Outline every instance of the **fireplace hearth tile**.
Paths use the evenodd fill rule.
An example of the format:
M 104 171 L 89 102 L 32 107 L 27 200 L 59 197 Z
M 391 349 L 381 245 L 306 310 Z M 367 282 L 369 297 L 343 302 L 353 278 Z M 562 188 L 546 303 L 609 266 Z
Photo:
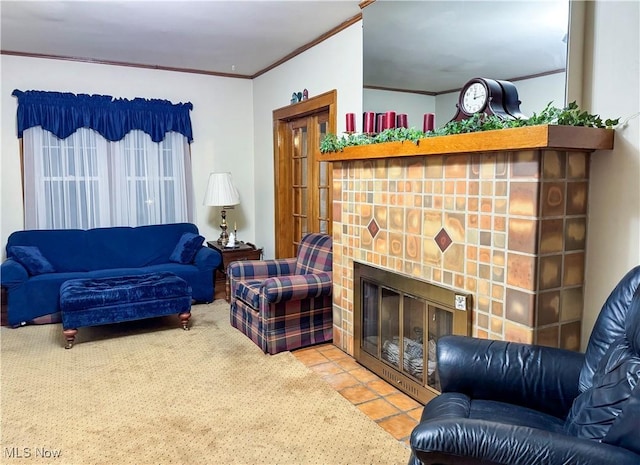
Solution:
M 560 328 L 560 347 L 568 350 L 577 351 L 580 349 L 581 329 L 581 321 L 566 324 L 562 324 Z
M 465 214 L 447 213 L 445 215 L 445 221 L 446 229 L 450 235 L 452 241 L 455 242 L 461 242 L 461 243 L 465 241 Z
M 513 177 L 538 177 L 540 169 L 540 151 L 520 151 L 512 154 L 512 165 L 511 169 Z
M 451 238 L 447 232 L 443 227 L 435 237 L 434 239 L 439 248 L 441 252 L 444 252 L 452 243 L 453 242 Z
M 505 326 L 505 340 L 522 343 L 529 344 L 533 344 L 533 330 L 529 328 L 516 324 L 506 321 Z
M 509 222 L 508 240 L 510 250 L 533 254 L 536 248 L 537 236 L 536 221 L 526 219 L 512 218 Z
M 374 248 L 375 252 L 382 255 L 383 260 L 387 258 L 388 252 L 388 246 L 387 233 L 383 231 L 384 232 L 380 232 L 374 240 Z M 386 263 L 380 263 L 384 265 Z
M 571 286 L 583 284 L 584 270 L 584 253 L 572 253 L 564 256 L 564 263 L 563 286 Z
M 506 291 L 505 306 L 506 312 L 505 319 L 531 327 L 534 325 L 534 315 L 535 297 L 534 295 L 508 288 Z
M 539 289 L 544 290 L 561 287 L 562 282 L 562 256 L 560 255 L 540 257 L 539 272 Z
M 536 282 L 535 275 L 535 258 L 530 256 L 513 253 L 509 253 L 507 259 L 507 284 L 523 289 L 534 291 Z
M 545 151 L 543 158 L 543 175 L 545 179 L 561 179 L 565 177 L 565 158 L 566 152 L 550 151 Z
M 586 214 L 587 210 L 587 202 L 588 184 L 585 182 L 569 182 L 567 185 L 567 215 L 571 215 Z
M 374 217 L 369 223 L 367 227 L 368 230 L 372 238 L 375 238 L 378 233 L 380 230 L 380 228 L 377 223 Z
M 562 252 L 563 248 L 563 220 L 560 219 L 541 220 L 540 247 L 540 252 L 545 254 Z
M 588 177 L 588 170 L 587 165 L 588 163 L 587 154 L 583 152 L 569 152 L 568 155 L 567 171 L 568 169 L 567 177 L 573 179 L 580 178 L 584 178 Z
M 552 324 L 557 324 L 559 320 L 560 308 L 560 291 L 552 291 L 550 292 L 545 292 L 540 294 L 539 299 L 537 319 L 537 326 L 544 326 Z
M 509 197 L 509 213 L 513 215 L 529 216 L 536 217 L 538 210 L 538 200 L 539 184 L 530 182 L 511 182 L 511 191 Z
M 386 400 L 399 409 L 404 411 L 413 409 L 419 407 L 421 404 L 409 397 L 404 394 L 400 393 L 392 394 L 385 397 Z
M 551 347 L 559 347 L 558 338 L 559 340 L 559 327 L 556 325 L 543 328 L 536 329 L 536 339 L 535 343 L 539 345 Z
M 451 244 L 448 249 L 444 255 L 443 266 L 444 264 L 445 269 L 456 272 L 464 273 L 464 254 L 465 256 L 464 247 L 462 244 Z
M 581 318 L 584 305 L 582 287 L 577 288 L 564 289 L 561 293 L 560 302 L 560 307 L 561 321 L 565 322 L 566 321 L 576 320 Z
M 566 221 L 564 237 L 566 241 L 565 248 L 566 251 L 583 250 L 586 248 L 586 218 L 571 218 Z
M 416 235 L 409 235 L 406 239 L 406 258 L 410 260 L 419 260 L 421 253 L 420 246 L 420 242 Z
M 545 217 L 560 216 L 564 214 L 565 200 L 565 184 L 561 182 L 556 182 L 552 183 L 544 183 L 542 190 L 542 216 Z
M 399 414 L 401 412 L 399 410 L 385 400 L 383 399 L 377 399 L 368 402 L 362 403 L 357 405 L 358 410 L 359 409 L 373 420 L 376 421 L 390 416 Z
M 445 161 L 444 178 L 465 178 L 467 174 L 467 155 L 455 155 L 453 156 L 448 156 Z

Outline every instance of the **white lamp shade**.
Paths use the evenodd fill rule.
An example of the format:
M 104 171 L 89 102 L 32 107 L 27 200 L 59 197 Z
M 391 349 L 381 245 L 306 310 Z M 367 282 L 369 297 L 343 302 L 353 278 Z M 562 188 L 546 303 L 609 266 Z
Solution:
M 232 183 L 231 173 L 227 172 L 222 173 L 212 173 L 210 174 L 203 204 L 209 206 L 232 206 L 240 203 L 239 193 Z

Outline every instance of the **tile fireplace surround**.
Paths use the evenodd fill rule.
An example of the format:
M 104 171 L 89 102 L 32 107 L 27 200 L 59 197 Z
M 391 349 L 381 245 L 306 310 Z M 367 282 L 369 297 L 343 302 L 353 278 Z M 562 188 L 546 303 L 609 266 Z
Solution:
M 580 342 L 588 201 L 589 158 L 592 151 L 613 149 L 613 130 L 552 126 L 532 127 L 423 139 L 419 145 L 398 142 L 346 148 L 343 152 L 324 154 L 323 159 L 333 162 L 333 218 L 334 344 L 353 356 L 353 260 L 358 261 L 473 294 L 472 335 L 483 338 L 526 342 L 577 350 Z

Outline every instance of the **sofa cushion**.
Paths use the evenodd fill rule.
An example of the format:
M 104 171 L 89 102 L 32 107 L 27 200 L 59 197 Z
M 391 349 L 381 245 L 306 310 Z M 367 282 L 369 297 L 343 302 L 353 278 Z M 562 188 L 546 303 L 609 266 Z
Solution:
M 12 246 L 8 248 L 8 250 L 10 256 L 24 266 L 28 273 L 33 276 L 45 273 L 54 273 L 55 269 L 49 261 L 42 254 L 39 248 L 35 246 Z
M 187 264 L 192 263 L 198 250 L 202 247 L 204 240 L 203 236 L 191 233 L 184 233 L 181 237 L 169 258 L 170 261 L 178 263 Z

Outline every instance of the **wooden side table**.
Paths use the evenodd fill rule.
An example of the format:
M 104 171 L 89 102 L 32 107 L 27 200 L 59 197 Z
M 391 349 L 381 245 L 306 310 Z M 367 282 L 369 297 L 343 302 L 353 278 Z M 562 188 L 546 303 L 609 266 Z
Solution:
M 231 248 L 224 247 L 216 241 L 207 241 L 207 245 L 208 247 L 218 251 L 222 257 L 222 262 L 216 271 L 215 276 L 216 285 L 224 282 L 225 288 L 225 298 L 229 303 L 230 299 L 230 293 L 229 280 L 226 274 L 226 270 L 229 264 L 234 261 L 249 260 L 261 260 L 263 248 L 258 249 L 255 245 L 239 241 L 235 247 Z

